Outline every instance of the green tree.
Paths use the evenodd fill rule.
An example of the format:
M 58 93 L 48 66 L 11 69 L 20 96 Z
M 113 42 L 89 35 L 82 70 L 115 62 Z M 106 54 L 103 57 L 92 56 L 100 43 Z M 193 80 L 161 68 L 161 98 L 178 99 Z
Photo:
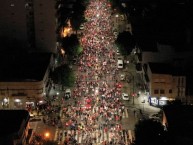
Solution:
M 119 49 L 121 54 L 125 56 L 126 56 L 131 53 L 131 52 L 135 45 L 135 42 L 133 37 L 130 32 L 125 31 L 123 32 L 118 34 L 117 40 L 115 42 Z
M 70 20 L 71 20 L 71 25 L 74 31 L 75 29 L 76 31 L 79 30 L 80 25 L 85 22 L 84 12 L 86 8 L 85 4 L 81 1 L 80 0 L 76 2 L 73 7 L 73 11 L 72 16 Z
M 139 121 L 135 126 L 135 141 L 134 145 L 164 145 L 165 141 L 164 143 L 165 135 L 164 129 L 161 123 L 156 121 L 150 120 L 142 120 L 144 121 Z
M 73 34 L 70 36 L 66 37 L 62 39 L 62 47 L 64 48 L 65 52 L 68 56 L 68 60 L 71 61 L 72 59 L 73 58 L 79 55 L 82 51 L 82 47 L 80 45 L 79 41 L 77 37 L 78 36 Z
M 65 64 L 63 65 L 62 65 L 58 67 L 53 71 L 55 72 L 52 72 L 51 77 L 54 82 L 54 83 L 58 84 L 62 84 L 64 86 L 68 87 L 72 87 L 74 85 L 75 79 L 75 75 L 73 71 L 69 66 L 70 65 Z

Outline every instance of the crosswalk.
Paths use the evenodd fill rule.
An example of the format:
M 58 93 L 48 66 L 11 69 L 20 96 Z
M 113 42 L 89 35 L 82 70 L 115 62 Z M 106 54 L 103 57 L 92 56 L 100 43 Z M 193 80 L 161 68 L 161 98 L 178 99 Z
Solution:
M 124 111 L 122 113 L 120 111 L 117 110 L 117 111 L 112 112 L 113 114 L 116 114 L 120 116 L 122 116 L 122 119 L 126 119 L 126 118 L 129 118 L 129 109 L 128 108 L 124 108 Z M 60 113 L 60 115 L 63 118 L 64 117 L 62 113 Z M 92 110 L 92 113 L 95 113 L 94 109 Z M 80 115 L 79 116 L 77 116 L 77 118 L 80 118 Z M 94 107 L 93 107 L 94 108 Z
M 82 130 L 63 130 L 57 129 L 56 131 L 54 140 L 58 142 L 58 144 L 59 144 L 63 145 L 65 140 L 66 140 L 70 137 L 78 144 L 84 144 L 88 143 L 88 139 L 90 144 L 91 143 L 94 145 L 102 145 L 102 143 L 106 142 L 110 143 L 111 141 L 113 144 L 117 144 L 120 142 L 125 145 L 130 145 L 132 141 L 133 135 L 132 131 L 130 130 L 113 131 L 111 130 L 108 131 L 102 130 L 97 129 L 91 132 Z
M 129 109 L 128 108 L 124 108 L 124 110 L 122 114 L 119 110 L 118 110 L 114 112 L 111 113 L 116 114 L 118 115 L 123 117 L 121 118 L 129 118 Z M 94 109 L 92 112 L 94 113 Z M 94 108 L 94 107 L 93 106 L 93 108 Z

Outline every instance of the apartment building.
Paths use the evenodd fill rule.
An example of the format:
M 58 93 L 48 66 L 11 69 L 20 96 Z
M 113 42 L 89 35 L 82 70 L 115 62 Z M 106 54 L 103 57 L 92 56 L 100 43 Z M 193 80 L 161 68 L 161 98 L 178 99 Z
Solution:
M 10 47 L 22 47 L 28 51 L 35 51 L 52 52 L 56 52 L 56 20 L 55 16 L 56 12 L 55 5 L 56 0 L 48 0 L 50 1 L 44 0 L 8 0 L 4 1 L 0 1 L 1 8 L 0 11 L 0 37 L 1 41 L 5 43 L 3 47 L 10 45 L 12 46 Z
M 181 73 L 180 72 L 176 73 L 175 69 L 170 65 L 166 63 L 148 63 L 147 70 L 147 76 L 149 80 L 147 83 L 148 91 L 149 89 L 149 102 L 151 105 L 160 106 L 166 105 L 169 101 L 176 100 L 180 100 L 183 102 L 187 101 L 186 100 L 186 96 L 185 92 L 186 86 L 186 76 Z
M 48 53 L 32 53 L 28 54 L 24 54 L 4 55 L 6 54 L 1 55 L 0 60 L 1 71 L 0 72 L 0 109 L 24 109 L 27 107 L 33 108 L 34 107 L 38 104 L 44 103 L 45 101 L 46 94 L 48 94 L 51 83 L 49 77 L 50 70 L 52 69 L 53 63 L 53 58 L 52 54 Z

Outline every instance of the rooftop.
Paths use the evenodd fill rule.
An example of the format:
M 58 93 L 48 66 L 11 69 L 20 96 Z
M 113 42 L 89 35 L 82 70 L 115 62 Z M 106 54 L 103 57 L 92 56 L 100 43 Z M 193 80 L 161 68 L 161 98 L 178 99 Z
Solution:
M 155 63 L 151 62 L 148 64 L 150 68 L 152 73 L 159 74 L 172 74 L 172 66 L 166 63 Z
M 0 73 L 0 81 L 3 82 L 12 82 L 17 81 L 15 82 L 26 81 L 41 81 L 43 78 L 45 74 L 47 68 L 50 62 L 51 53 L 17 53 L 19 54 L 11 53 L 8 53 L 4 54 L 0 54 L 0 68 L 1 66 Z
M 22 123 L 23 120 L 26 120 L 28 123 L 29 118 L 29 114 L 27 110 L 0 110 L 0 138 L 4 138 L 4 137 L 18 132 Z

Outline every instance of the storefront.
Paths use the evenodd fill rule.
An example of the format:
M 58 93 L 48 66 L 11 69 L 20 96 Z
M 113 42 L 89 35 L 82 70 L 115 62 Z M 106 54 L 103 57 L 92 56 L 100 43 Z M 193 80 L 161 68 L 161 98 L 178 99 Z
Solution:
M 6 98 L 3 98 L 2 102 L 1 100 L 2 108 L 9 108 L 9 106 L 10 102 L 8 97 L 4 97 Z
M 16 98 L 15 97 L 14 101 L 13 105 L 14 103 L 14 108 L 18 108 L 19 110 L 19 108 L 23 108 L 23 103 L 21 98 Z
M 149 96 L 149 101 L 150 105 L 160 107 L 168 104 L 169 99 L 166 97 L 153 97 Z

